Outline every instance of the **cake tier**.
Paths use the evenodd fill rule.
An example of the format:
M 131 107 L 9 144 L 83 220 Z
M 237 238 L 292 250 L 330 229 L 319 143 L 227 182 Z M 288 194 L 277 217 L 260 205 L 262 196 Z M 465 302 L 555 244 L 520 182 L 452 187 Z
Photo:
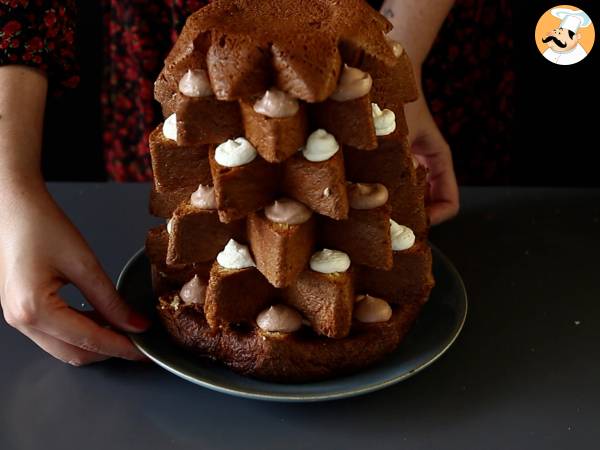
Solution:
M 417 317 L 423 302 L 399 305 L 394 307 L 391 319 L 386 322 L 369 324 L 354 322 L 350 334 L 342 339 L 332 339 L 315 335 L 306 327 L 295 333 L 268 333 L 252 325 L 241 327 L 224 327 L 217 330 L 210 329 L 200 305 L 186 305 L 175 299 L 174 293 L 160 298 L 157 308 L 160 318 L 168 333 L 177 344 L 197 354 L 215 359 L 241 374 L 267 380 L 283 382 L 308 382 L 355 372 L 373 364 L 397 348 Z
M 176 92 L 178 82 L 190 66 L 207 70 L 213 90 L 218 100 L 235 100 L 263 93 L 273 80 L 277 87 L 304 101 L 313 102 L 323 101 L 334 91 L 341 68 L 343 55 L 369 54 L 381 64 L 397 65 L 398 61 L 383 34 L 391 30 L 391 24 L 362 0 L 346 0 L 341 8 L 336 2 L 321 0 L 282 0 L 275 2 L 264 0 L 216 0 L 189 17 L 176 44 L 165 61 L 165 67 L 159 79 L 157 96 L 165 101 L 171 100 L 170 92 Z

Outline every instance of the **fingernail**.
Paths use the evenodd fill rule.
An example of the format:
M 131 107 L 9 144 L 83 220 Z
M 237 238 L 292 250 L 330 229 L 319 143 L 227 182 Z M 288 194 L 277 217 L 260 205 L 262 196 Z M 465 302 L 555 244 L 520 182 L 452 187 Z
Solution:
M 134 312 L 130 314 L 130 316 L 128 322 L 132 327 L 140 331 L 144 331 L 149 328 L 151 324 L 150 320 L 143 316 L 137 313 Z

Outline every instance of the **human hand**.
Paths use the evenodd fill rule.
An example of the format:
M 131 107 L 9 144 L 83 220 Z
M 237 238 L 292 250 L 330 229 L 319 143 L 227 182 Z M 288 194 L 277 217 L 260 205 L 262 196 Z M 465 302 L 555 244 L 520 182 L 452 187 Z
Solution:
M 119 297 L 107 275 L 80 234 L 48 194 L 43 183 L 33 183 L 34 188 L 23 182 L 17 187 L 8 188 L 4 185 L 0 195 L 0 299 L 6 321 L 27 336 L 43 349 L 64 362 L 77 366 L 117 357 L 132 360 L 145 359 L 127 337 L 94 321 L 90 316 L 69 307 L 57 293 L 64 284 L 70 282 L 80 289 L 89 302 L 107 322 L 123 331 L 140 332 L 148 326 L 148 321 L 131 310 Z
M 419 87 L 419 96 L 418 100 L 405 106 L 405 112 L 409 130 L 409 137 L 412 151 L 418 161 L 429 169 L 428 180 L 430 186 L 426 202 L 427 211 L 432 224 L 438 224 L 455 216 L 459 209 L 459 193 L 453 166 L 450 148 L 436 124 L 425 99 L 421 88 Z M 416 70 L 416 75 L 420 81 L 420 71 Z

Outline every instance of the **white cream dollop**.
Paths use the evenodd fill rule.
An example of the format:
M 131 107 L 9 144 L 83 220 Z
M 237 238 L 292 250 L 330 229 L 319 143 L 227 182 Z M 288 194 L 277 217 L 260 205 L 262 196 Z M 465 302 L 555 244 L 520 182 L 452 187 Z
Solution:
M 345 253 L 340 251 L 328 249 L 324 249 L 313 254 L 310 260 L 310 267 L 313 271 L 326 274 L 346 272 L 349 268 L 351 264 L 350 257 Z
M 180 291 L 179 295 L 183 302 L 187 304 L 198 304 L 202 305 L 205 301 L 206 291 L 206 285 L 196 274 L 191 280 L 184 284 Z
M 191 205 L 197 208 L 202 209 L 209 209 L 207 210 L 217 209 L 216 199 L 215 194 L 214 187 L 207 185 L 199 185 L 198 189 L 195 192 L 191 194 L 190 201 Z
M 311 162 L 319 162 L 328 160 L 339 151 L 339 145 L 334 136 L 323 129 L 318 129 L 309 135 L 306 145 L 302 151 L 304 157 Z
M 184 96 L 197 98 L 200 97 L 212 96 L 213 92 L 206 71 L 199 69 L 189 69 L 182 77 L 179 82 L 179 90 Z
M 390 219 L 390 232 L 392 244 L 392 249 L 395 251 L 400 251 L 405 250 L 411 248 L 414 244 L 416 239 L 413 231 L 408 227 L 401 225 L 394 221 L 395 220 Z
M 388 321 L 392 315 L 392 310 L 388 302 L 379 298 L 368 295 L 361 295 L 356 298 L 357 302 L 354 308 L 353 314 L 355 319 L 364 323 L 375 323 Z
M 257 151 L 249 141 L 242 137 L 239 137 L 233 140 L 230 139 L 218 146 L 215 151 L 215 159 L 218 164 L 225 167 L 235 167 L 244 165 L 249 163 L 255 159 L 257 155 Z
M 379 106 L 375 103 L 372 103 L 372 113 L 376 135 L 379 136 L 385 136 L 395 132 L 396 126 L 395 113 L 388 109 L 381 110 Z
M 176 115 L 177 114 L 173 113 L 165 120 L 162 129 L 164 137 L 170 140 L 177 141 L 177 120 Z
M 258 326 L 263 330 L 269 332 L 291 333 L 300 329 L 303 321 L 302 316 L 294 309 L 286 305 L 278 304 L 279 305 L 274 305 L 263 311 L 258 315 L 256 321 Z
M 365 96 L 370 92 L 372 85 L 372 77 L 367 73 L 359 69 L 351 67 L 345 64 L 336 89 L 331 95 L 330 98 L 336 101 L 341 102 L 352 100 Z
M 273 88 L 266 91 L 264 95 L 258 100 L 257 100 L 253 106 L 254 112 L 273 118 L 284 118 L 293 116 L 299 111 L 299 103 L 297 99 L 282 91 L 274 88 Z
M 168 234 L 171 235 L 173 230 L 173 219 L 171 218 L 172 219 L 168 219 L 166 225 L 166 229 Z
M 231 238 L 225 247 L 217 256 L 217 261 L 219 265 L 227 269 L 242 269 L 256 266 L 250 254 L 250 252 L 247 246 L 240 244 Z

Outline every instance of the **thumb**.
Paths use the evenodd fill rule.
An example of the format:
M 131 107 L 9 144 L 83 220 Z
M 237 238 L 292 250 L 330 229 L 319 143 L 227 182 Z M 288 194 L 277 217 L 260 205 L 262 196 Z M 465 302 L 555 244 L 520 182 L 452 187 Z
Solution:
M 61 272 L 79 289 L 95 310 L 112 325 L 124 331 L 133 332 L 142 332 L 149 327 L 150 321 L 135 311 L 121 299 L 112 282 L 95 257 L 92 255 L 81 258 L 78 264 L 68 264 L 68 269 Z

